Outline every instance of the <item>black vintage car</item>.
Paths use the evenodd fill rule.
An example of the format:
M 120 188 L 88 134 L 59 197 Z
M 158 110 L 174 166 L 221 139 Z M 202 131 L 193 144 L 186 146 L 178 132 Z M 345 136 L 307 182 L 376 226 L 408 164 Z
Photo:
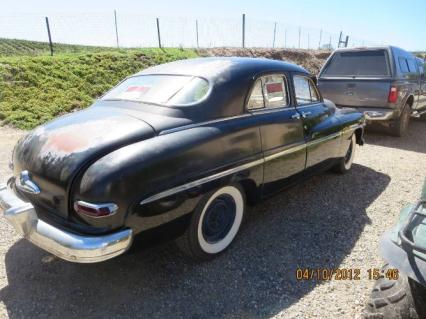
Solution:
M 15 146 L 12 164 L 14 177 L 0 188 L 0 204 L 6 217 L 23 236 L 38 246 L 66 260 L 78 262 L 95 262 L 108 259 L 127 251 L 136 235 L 156 231 L 169 227 L 179 234 L 178 243 L 188 254 L 199 259 L 205 259 L 223 252 L 235 238 L 243 219 L 246 206 L 318 170 L 332 168 L 343 174 L 351 168 L 356 145 L 363 143 L 364 116 L 353 109 L 338 110 L 332 102 L 323 100 L 315 84 L 315 78 L 302 68 L 291 64 L 265 59 L 237 58 L 201 58 L 170 63 L 147 69 L 124 80 L 87 109 L 61 117 L 33 130 Z

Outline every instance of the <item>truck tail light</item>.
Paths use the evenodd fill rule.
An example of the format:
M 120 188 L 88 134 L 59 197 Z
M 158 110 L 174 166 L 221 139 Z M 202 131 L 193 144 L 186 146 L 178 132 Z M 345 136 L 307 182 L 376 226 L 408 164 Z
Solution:
M 396 87 L 391 86 L 388 97 L 388 102 L 391 103 L 396 103 L 398 98 L 398 91 Z
M 97 218 L 98 217 L 104 217 L 112 215 L 117 211 L 118 207 L 117 205 L 113 203 L 97 204 L 90 203 L 83 201 L 76 201 L 74 204 L 74 208 L 76 212 L 84 215 Z

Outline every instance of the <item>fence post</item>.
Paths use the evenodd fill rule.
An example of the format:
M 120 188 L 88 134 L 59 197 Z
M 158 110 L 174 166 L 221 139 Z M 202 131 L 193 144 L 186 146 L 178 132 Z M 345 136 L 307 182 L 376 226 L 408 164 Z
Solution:
M 116 39 L 116 43 L 118 49 L 119 47 L 119 39 L 118 32 L 117 19 L 116 10 L 114 10 L 114 15 L 115 27 Z
M 318 49 L 322 48 L 321 47 L 322 35 L 322 28 L 320 31 L 319 44 Z
M 198 27 L 198 20 L 196 19 L 196 40 L 197 48 L 199 48 L 199 42 Z
M 156 18 L 157 30 L 158 38 L 158 42 L 159 48 L 162 48 L 161 41 L 160 31 L 159 18 Z
M 245 14 L 242 14 L 242 48 L 245 48 Z
M 308 51 L 310 48 L 310 36 L 309 31 L 307 36 L 308 40 Z
M 287 29 L 285 29 L 284 38 L 284 48 L 288 47 L 287 46 L 286 44 L 287 42 L 286 43 L 287 39 Z
M 301 28 L 299 25 L 299 30 L 298 45 L 299 50 L 300 49 L 300 45 L 301 35 Z
M 50 29 L 48 17 L 45 17 L 46 24 L 48 35 L 50 50 L 51 56 L 53 56 L 53 44 L 52 42 Z
M 329 47 L 330 52 L 332 49 L 332 37 L 330 34 Z
M 274 25 L 273 41 L 272 47 L 275 48 L 276 31 L 277 22 L 275 22 Z
M 342 34 L 343 34 L 341 30 L 339 37 L 338 48 L 340 48 L 340 45 L 342 41 L 341 42 Z

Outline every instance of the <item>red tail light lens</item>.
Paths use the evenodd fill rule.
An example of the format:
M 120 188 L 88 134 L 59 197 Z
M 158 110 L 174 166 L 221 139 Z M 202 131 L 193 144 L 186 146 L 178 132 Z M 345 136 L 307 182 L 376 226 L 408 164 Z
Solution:
M 112 215 L 117 211 L 118 207 L 117 205 L 113 203 L 99 204 L 95 204 L 82 201 L 76 201 L 74 204 L 74 208 L 76 212 L 87 216 L 94 217 L 104 217 Z
M 389 92 L 388 101 L 390 103 L 396 103 L 398 98 L 398 92 L 396 87 L 391 87 Z

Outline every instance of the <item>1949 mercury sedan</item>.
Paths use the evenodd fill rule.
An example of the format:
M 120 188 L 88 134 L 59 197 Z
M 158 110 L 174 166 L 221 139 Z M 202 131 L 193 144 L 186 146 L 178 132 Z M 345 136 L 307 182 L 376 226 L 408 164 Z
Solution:
M 147 69 L 124 80 L 87 109 L 61 117 L 35 129 L 19 141 L 14 150 L 11 165 L 14 175 L 0 189 L 0 206 L 9 222 L 25 237 L 36 245 L 68 261 L 81 262 L 98 262 L 121 254 L 129 248 L 135 235 L 170 227 L 179 228 L 178 244 L 190 255 L 198 259 L 207 259 L 224 251 L 235 238 L 244 216 L 246 203 L 250 204 L 318 170 L 332 168 L 343 174 L 351 168 L 356 144 L 363 144 L 364 116 L 353 109 L 338 110 L 332 102 L 323 100 L 312 76 L 303 68 L 287 63 L 265 59 L 239 58 L 200 58 L 169 63 Z

